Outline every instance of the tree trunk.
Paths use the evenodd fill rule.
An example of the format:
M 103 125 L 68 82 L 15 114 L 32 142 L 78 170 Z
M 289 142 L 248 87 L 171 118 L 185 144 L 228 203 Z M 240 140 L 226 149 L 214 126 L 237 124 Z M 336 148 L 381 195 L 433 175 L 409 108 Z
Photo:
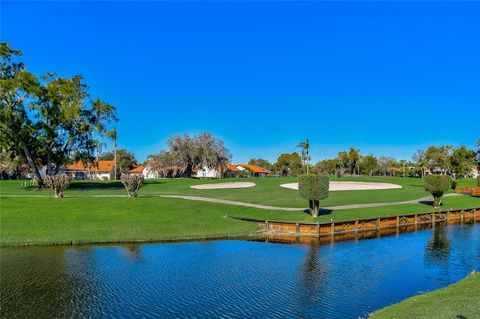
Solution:
M 114 148 L 114 180 L 118 179 L 117 178 L 117 140 L 115 135 Z
M 434 208 L 439 208 L 441 206 L 442 202 L 443 192 L 440 192 L 432 194 L 434 198 L 433 205 Z
M 319 213 L 319 201 L 317 200 L 311 200 L 309 201 L 310 205 L 310 212 L 313 218 L 314 217 L 318 217 Z
M 47 154 L 47 162 L 46 175 L 52 175 L 52 170 L 51 157 L 49 151 Z
M 25 144 L 23 147 L 23 148 L 27 161 L 33 172 L 36 178 L 37 178 L 39 189 L 42 189 L 43 185 L 43 180 L 39 172 L 31 155 L 31 153 L 29 149 Z

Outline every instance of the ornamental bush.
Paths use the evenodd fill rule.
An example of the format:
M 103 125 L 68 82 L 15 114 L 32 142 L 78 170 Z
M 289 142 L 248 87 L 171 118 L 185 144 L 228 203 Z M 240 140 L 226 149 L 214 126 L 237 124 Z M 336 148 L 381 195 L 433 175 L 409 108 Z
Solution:
M 449 188 L 451 180 L 449 176 L 445 175 L 437 175 L 431 174 L 433 175 L 428 175 L 424 177 L 425 186 L 425 190 L 429 192 L 433 195 L 434 199 L 433 206 L 436 208 L 440 207 L 442 198 L 445 191 L 447 191 Z
M 305 174 L 299 176 L 299 188 L 300 196 L 308 200 L 310 208 L 310 212 L 313 217 L 318 217 L 319 205 L 319 201 L 328 197 L 329 189 L 329 180 L 328 176 L 323 176 L 315 174 Z
M 137 197 L 139 189 L 143 186 L 144 179 L 143 175 L 139 174 L 122 174 L 121 179 L 122 184 L 124 185 L 127 191 L 128 197 Z
M 63 194 L 64 190 L 68 188 L 70 183 L 70 177 L 65 174 L 61 174 L 59 175 L 50 176 L 46 176 L 43 180 L 45 187 L 49 188 L 53 190 L 54 190 L 55 196 L 57 198 L 63 197 Z

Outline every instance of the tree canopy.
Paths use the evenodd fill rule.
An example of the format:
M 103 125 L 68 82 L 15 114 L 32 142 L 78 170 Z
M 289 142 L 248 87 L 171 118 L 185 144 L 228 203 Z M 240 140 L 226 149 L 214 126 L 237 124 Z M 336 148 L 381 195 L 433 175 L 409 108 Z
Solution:
M 260 158 L 251 158 L 248 162 L 248 164 L 257 166 L 262 167 L 269 170 L 272 168 L 272 165 L 268 160 Z
M 215 169 L 221 172 L 226 171 L 226 166 L 231 159 L 231 155 L 225 146 L 223 141 L 215 137 L 210 132 L 203 132 L 192 137 L 188 134 L 180 135 L 176 135 L 169 138 L 167 142 L 168 150 L 161 150 L 158 154 L 150 155 L 148 159 L 149 165 L 155 168 L 161 175 L 170 177 L 185 176 L 190 177 L 195 169 L 201 169 L 206 168 L 211 169 Z
M 95 147 L 95 137 L 105 134 L 110 123 L 117 120 L 114 106 L 99 99 L 91 100 L 85 83 L 80 75 L 75 75 L 70 78 L 64 78 L 51 73 L 38 77 L 27 71 L 24 64 L 20 61 L 21 51 L 12 49 L 7 43 L 0 43 L 0 85 L 1 89 L 0 128 L 0 147 L 4 150 L 25 158 L 41 185 L 42 179 L 39 173 L 39 165 L 47 165 L 47 174 L 52 175 L 57 172 L 61 165 L 69 161 L 69 157 L 75 152 L 81 152 L 92 154 Z
M 274 171 L 276 171 L 279 175 L 284 176 L 296 176 L 302 173 L 302 160 L 300 156 L 296 151 L 292 153 L 284 153 L 279 156 L 276 163 L 273 166 Z

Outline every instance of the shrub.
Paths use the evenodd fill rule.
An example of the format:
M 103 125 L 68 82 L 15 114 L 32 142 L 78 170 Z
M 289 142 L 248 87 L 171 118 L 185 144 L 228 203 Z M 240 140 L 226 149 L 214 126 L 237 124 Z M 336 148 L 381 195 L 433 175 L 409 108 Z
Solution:
M 434 199 L 433 206 L 436 208 L 440 207 L 442 198 L 445 191 L 447 191 L 449 188 L 451 180 L 449 176 L 445 175 L 428 175 L 424 177 L 425 186 L 425 190 L 429 192 L 433 195 Z
M 49 188 L 53 190 L 54 190 L 55 196 L 57 198 L 63 197 L 63 194 L 64 190 L 68 188 L 70 183 L 70 177 L 65 174 L 61 174 L 59 175 L 50 176 L 46 176 L 43 180 L 45 187 Z
M 144 179 L 143 175 L 137 174 L 122 174 L 121 179 L 122 184 L 124 185 L 127 191 L 128 197 L 137 197 L 137 194 L 139 190 L 142 186 L 144 181 Z
M 454 190 L 456 189 L 457 185 L 457 181 L 452 180 L 450 184 L 451 189 Z
M 309 202 L 310 211 L 313 217 L 318 217 L 319 201 L 328 197 L 329 187 L 329 180 L 327 176 L 322 176 L 315 174 L 305 174 L 299 176 L 299 188 L 300 196 L 308 200 Z
M 480 187 L 480 176 L 477 176 L 477 186 Z

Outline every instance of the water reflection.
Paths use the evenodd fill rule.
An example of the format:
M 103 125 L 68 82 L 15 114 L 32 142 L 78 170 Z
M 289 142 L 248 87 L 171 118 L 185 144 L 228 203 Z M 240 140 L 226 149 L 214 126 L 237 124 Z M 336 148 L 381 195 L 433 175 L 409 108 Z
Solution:
M 426 261 L 435 264 L 442 261 L 442 259 L 448 258 L 450 254 L 450 241 L 447 232 L 447 227 L 443 224 L 437 224 L 433 231 L 432 238 L 427 244 L 426 247 Z
M 480 269 L 480 225 L 455 225 L 378 238 L 378 233 L 372 234 L 370 240 L 334 242 L 329 238 L 327 243 L 313 238 L 295 240 L 303 244 L 287 244 L 246 241 L 225 241 L 148 245 L 74 247 L 2 248 L 1 253 L 1 304 L 0 317 L 5 318 L 42 318 L 85 317 L 98 318 L 193 317 L 204 318 L 225 317 L 240 318 L 285 317 L 308 318 L 357 318 L 377 309 L 423 291 L 438 288 L 461 279 L 474 268 Z

